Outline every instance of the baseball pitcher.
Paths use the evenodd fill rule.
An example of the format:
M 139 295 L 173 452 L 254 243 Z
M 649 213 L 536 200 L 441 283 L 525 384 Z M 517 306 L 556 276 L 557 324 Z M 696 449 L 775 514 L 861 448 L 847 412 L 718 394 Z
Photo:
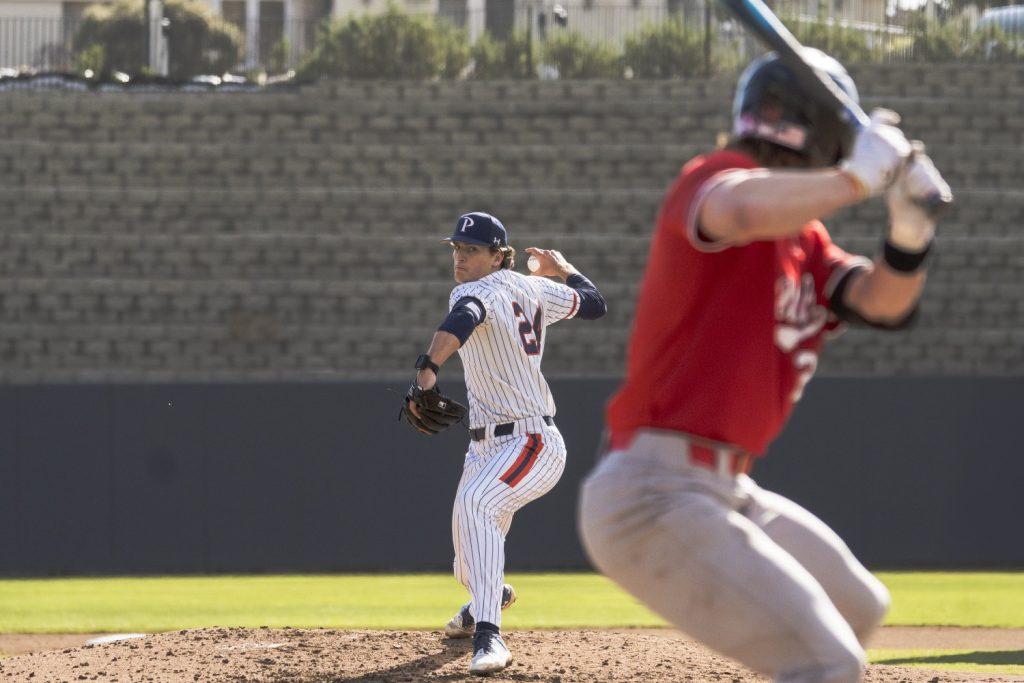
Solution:
M 864 641 L 885 616 L 890 596 L 829 527 L 795 502 L 760 488 L 746 473 L 781 429 L 816 368 L 825 338 L 845 323 L 890 330 L 910 324 L 925 281 L 925 264 L 936 226 L 922 199 L 937 194 L 951 201 L 950 190 L 920 146 L 905 139 L 894 113 L 876 109 L 869 125 L 857 135 L 832 111 L 814 104 L 787 66 L 772 54 L 754 61 L 741 76 L 733 107 L 734 135 L 726 148 L 688 162 L 666 196 L 656 226 L 630 344 L 626 380 L 607 407 L 608 451 L 582 486 L 579 530 L 596 567 L 683 631 L 754 670 L 788 683 L 854 683 L 865 667 Z M 889 221 L 881 250 L 874 260 L 848 254 L 834 244 L 819 217 L 877 195 L 888 204 Z M 810 55 L 854 101 L 858 92 L 841 64 L 814 50 Z
M 443 240 L 452 246 L 455 286 L 450 298 L 449 313 L 434 336 L 427 353 L 415 362 L 418 372 L 403 405 L 412 427 L 431 435 L 461 419 L 466 409 L 441 394 L 436 385 L 439 368 L 457 350 L 461 356 L 468 393 L 470 442 L 454 504 L 452 524 L 455 578 L 468 588 L 472 599 L 446 624 L 445 633 L 454 638 L 474 636 L 470 673 L 485 674 L 505 668 L 511 656 L 500 635 L 501 612 L 517 598 L 511 586 L 503 583 L 505 538 L 515 512 L 550 491 L 564 470 L 566 447 L 554 421 L 555 404 L 540 367 L 549 325 L 572 318 L 597 319 L 606 313 L 606 303 L 597 289 L 556 251 L 529 247 L 532 277 L 513 272 L 515 250 L 508 245 L 507 232 L 498 218 L 478 211 L 459 216 L 453 236 Z M 548 277 L 559 277 L 565 284 L 552 281 Z

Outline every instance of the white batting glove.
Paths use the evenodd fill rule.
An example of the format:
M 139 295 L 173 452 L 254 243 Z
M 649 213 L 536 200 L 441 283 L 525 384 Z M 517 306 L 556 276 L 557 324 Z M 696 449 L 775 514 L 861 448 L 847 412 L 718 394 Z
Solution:
M 863 198 L 879 194 L 892 184 L 905 161 L 911 153 L 911 146 L 900 129 L 896 127 L 900 120 L 898 114 L 888 109 L 875 109 L 871 115 L 871 123 L 859 132 L 850 155 L 839 167 L 858 185 Z
M 934 237 L 936 221 L 928 212 L 926 203 L 928 199 L 936 196 L 948 203 L 952 198 L 951 189 L 924 151 L 924 145 L 916 140 L 913 144 L 914 153 L 910 161 L 899 174 L 895 182 L 885 195 L 889 210 L 891 224 L 889 236 L 889 243 L 906 251 L 919 252 L 925 249 Z

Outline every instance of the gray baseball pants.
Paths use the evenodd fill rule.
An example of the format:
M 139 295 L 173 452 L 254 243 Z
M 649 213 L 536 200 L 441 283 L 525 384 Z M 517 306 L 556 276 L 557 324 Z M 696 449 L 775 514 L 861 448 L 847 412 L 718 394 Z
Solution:
M 690 462 L 688 438 L 676 432 L 641 430 L 626 449 L 609 453 L 582 484 L 579 514 L 580 533 L 588 554 L 601 571 L 680 630 L 751 669 L 785 683 L 853 683 L 860 680 L 866 661 L 863 643 L 883 619 L 889 604 L 888 590 L 859 563 L 842 540 L 827 525 L 794 502 L 758 487 L 748 476 L 717 472 Z

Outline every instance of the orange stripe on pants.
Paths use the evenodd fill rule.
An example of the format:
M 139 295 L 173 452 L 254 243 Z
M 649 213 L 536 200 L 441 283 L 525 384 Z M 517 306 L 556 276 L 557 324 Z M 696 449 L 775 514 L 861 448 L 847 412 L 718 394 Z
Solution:
M 510 487 L 515 487 L 529 472 L 533 467 L 536 462 L 537 456 L 543 446 L 543 442 L 540 434 L 529 434 L 529 440 L 511 467 L 498 478 Z

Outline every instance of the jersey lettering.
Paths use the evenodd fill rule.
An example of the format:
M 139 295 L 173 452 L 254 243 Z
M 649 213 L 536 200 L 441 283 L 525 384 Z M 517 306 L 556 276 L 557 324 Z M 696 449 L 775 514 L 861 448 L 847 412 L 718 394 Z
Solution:
M 608 403 L 608 425 L 613 432 L 625 432 L 645 427 L 690 433 L 761 454 L 778 434 L 818 364 L 818 356 L 828 333 L 840 327 L 829 311 L 830 282 L 866 260 L 852 256 L 834 244 L 820 221 L 810 221 L 796 234 L 777 240 L 718 246 L 717 254 L 706 253 L 706 245 L 696 240 L 696 220 L 706 190 L 725 174 L 758 167 L 757 161 L 745 155 L 723 150 L 690 161 L 676 180 L 662 205 L 635 314 L 625 384 Z M 729 349 L 729 362 L 721 360 L 721 348 Z M 728 391 L 709 391 L 708 386 L 728 386 Z
M 555 405 L 548 385 L 540 369 L 544 350 L 544 332 L 547 326 L 572 317 L 576 308 L 576 293 L 569 286 L 539 277 L 522 275 L 508 270 L 500 270 L 475 281 L 462 284 L 454 289 L 449 300 L 449 310 L 463 297 L 474 297 L 485 309 L 485 318 L 459 350 L 464 368 L 470 407 L 470 426 L 474 428 L 532 417 L 555 416 Z
M 800 284 L 786 276 L 780 277 L 776 284 L 776 314 L 775 343 L 782 351 L 788 353 L 792 351 L 802 342 L 817 335 L 827 323 L 828 311 L 822 306 L 818 305 L 813 276 L 809 273 L 803 273 Z
M 529 355 L 537 355 L 540 351 L 542 328 L 542 319 L 541 310 L 539 307 L 534 316 L 532 323 L 527 315 L 518 302 L 512 302 L 512 306 L 514 314 L 519 323 L 519 332 L 523 345 L 524 351 Z
M 796 351 L 792 358 L 796 375 L 794 387 L 789 399 L 794 403 L 800 399 L 806 385 L 812 377 L 818 365 L 818 353 L 808 349 L 796 349 L 800 343 L 817 335 L 827 323 L 828 315 L 827 309 L 817 303 L 817 297 L 813 276 L 809 273 L 803 273 L 800 284 L 784 275 L 776 281 L 776 313 L 775 342 L 777 347 L 787 354 Z

